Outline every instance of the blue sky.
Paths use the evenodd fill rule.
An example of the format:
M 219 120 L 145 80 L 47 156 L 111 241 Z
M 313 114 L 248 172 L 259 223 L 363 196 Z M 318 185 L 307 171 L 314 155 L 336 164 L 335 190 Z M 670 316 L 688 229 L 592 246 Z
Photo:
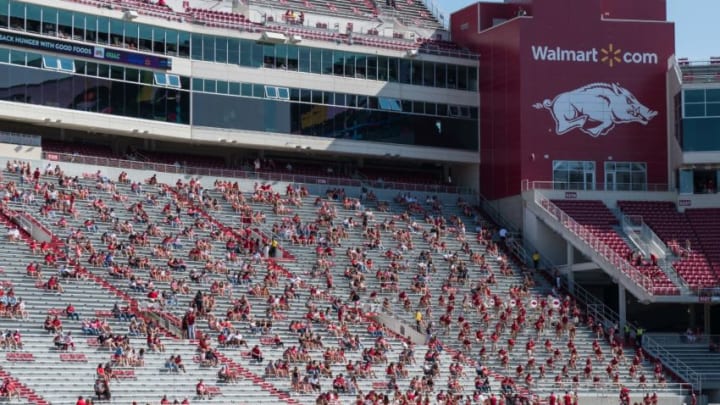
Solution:
M 668 6 L 668 20 L 676 22 L 676 56 L 681 57 L 687 57 L 691 60 L 709 60 L 709 56 L 720 56 L 720 24 L 716 21 L 720 11 L 720 0 L 667 0 Z M 440 4 L 442 8 L 448 15 L 461 8 L 476 2 L 475 0 L 430 0 L 431 3 Z M 489 1 L 502 2 L 502 0 L 482 0 Z

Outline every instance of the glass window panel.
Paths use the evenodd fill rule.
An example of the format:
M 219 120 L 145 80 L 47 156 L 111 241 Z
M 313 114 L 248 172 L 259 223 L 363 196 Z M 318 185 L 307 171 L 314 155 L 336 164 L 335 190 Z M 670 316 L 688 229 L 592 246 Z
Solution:
M 321 66 L 323 74 L 329 75 L 333 74 L 333 51 L 327 49 L 323 49 L 322 52 Z
M 280 99 L 287 100 L 290 98 L 289 89 L 285 87 L 278 87 L 277 90 L 277 97 Z
M 356 107 L 357 105 L 357 96 L 352 94 L 346 94 L 346 105 L 352 107 Z
M 205 92 L 209 92 L 213 93 L 216 92 L 216 81 L 214 80 L 204 79 L 204 82 L 203 89 Z
M 151 52 L 153 48 L 153 31 L 151 27 L 143 24 L 144 25 L 139 25 L 138 34 L 139 39 L 137 48 L 143 51 Z M 164 40 L 161 35 L 161 41 L 165 41 Z
M 437 107 L 437 115 L 443 116 L 447 116 L 448 114 L 448 109 L 446 104 L 438 104 Z
M 425 114 L 435 115 L 436 113 L 436 104 L 434 103 L 425 103 Z
M 127 26 L 122 20 L 110 20 L 110 43 L 115 46 L 122 47 L 135 48 L 137 45 L 137 41 L 138 33 L 137 35 L 138 25 L 127 22 Z
M 710 117 L 716 117 L 720 116 L 720 103 L 707 103 L 706 106 L 706 115 Z
M 377 58 L 377 80 L 384 81 L 389 81 L 388 58 L 389 57 L 379 56 Z
M 298 71 L 299 67 L 299 47 L 294 45 L 287 45 L 287 70 L 292 71 Z
M 38 67 L 38 68 L 42 67 L 42 59 L 43 61 L 42 55 L 34 53 L 29 52 L 26 54 L 27 60 L 27 66 Z M 78 70 L 79 73 L 83 73 L 83 71 Z M 0 60 L 0 61 L 4 62 L 7 60 Z
M 315 90 L 311 92 L 311 97 L 313 105 L 314 104 L 323 104 L 323 92 L 318 90 Z
M 412 64 L 410 60 L 404 59 L 399 60 L 399 82 L 405 84 L 411 84 L 411 76 Z
M 300 101 L 309 103 L 309 102 L 313 101 L 311 99 L 311 94 L 313 93 L 309 90 L 307 89 L 301 89 L 300 92 Z
M 154 73 L 154 84 L 162 86 L 165 86 L 167 83 L 167 78 L 166 74 L 162 73 Z
M 275 46 L 275 52 L 274 67 L 282 69 L 287 69 L 287 55 L 288 51 L 287 46 L 288 45 L 282 44 Z
M 241 88 L 241 95 L 244 96 L 248 97 L 252 97 L 253 93 L 252 91 L 253 89 L 252 85 L 248 83 L 242 83 Z
M 475 91 L 477 91 L 478 87 L 477 68 L 475 67 L 469 67 L 468 70 L 468 90 Z
M 138 82 L 139 80 L 139 71 L 136 69 L 130 68 L 126 68 L 125 73 L 125 80 L 131 82 Z
M 706 89 L 706 101 L 709 102 L 720 102 L 720 89 Z
M 411 63 L 411 83 L 415 85 L 422 85 L 423 81 L 423 62 L 419 60 L 413 60 Z
M 333 74 L 342 76 L 343 74 L 344 68 L 344 64 L 345 52 L 339 51 L 334 51 L 333 54 Z
M 340 106 L 344 106 L 346 105 L 345 94 L 341 93 L 335 93 L 334 100 L 334 104 Z
M 311 69 L 311 52 L 308 48 L 302 47 L 298 47 L 298 71 L 306 73 L 310 73 Z
M 372 55 L 368 55 L 366 58 L 366 62 L 367 66 L 366 71 L 366 78 L 370 80 L 377 80 L 378 76 L 378 60 L 377 56 Z
M 435 77 L 435 73 L 434 69 L 436 64 L 432 62 L 425 62 L 423 68 L 423 81 L 422 86 L 434 86 Z
M 57 31 L 57 9 L 44 8 L 42 11 L 42 20 L 41 33 L 48 35 L 56 35 Z
M 234 82 L 230 82 L 229 85 L 229 94 L 234 95 L 240 95 L 241 93 L 240 87 L 241 89 L 240 83 Z
M 251 62 L 250 67 L 263 67 L 263 44 L 253 43 L 252 45 Z M 243 49 L 243 54 L 245 51 Z
M 198 60 L 202 60 L 203 51 L 202 50 L 203 43 L 201 34 L 192 34 L 191 41 L 191 47 L 192 59 Z
M 457 66 L 455 65 L 447 65 L 447 75 L 446 73 L 447 81 L 447 88 L 451 88 L 453 89 L 457 88 Z
M 110 71 L 110 77 L 113 79 L 120 80 L 124 80 L 124 68 L 120 66 L 114 65 L 112 65 Z M 163 75 L 164 77 L 164 74 L 160 74 Z
M 231 38 L 228 41 L 228 54 L 227 63 L 232 64 L 240 64 L 240 40 Z
M 87 15 L 85 18 L 85 40 L 89 42 L 97 42 L 97 26 L 98 20 L 96 16 Z
M 323 96 L 323 98 L 322 103 L 327 104 L 331 104 L 329 105 L 335 104 L 335 99 L 334 101 L 335 94 L 331 92 L 322 92 Z
M 42 59 L 43 59 L 43 68 L 55 70 L 58 69 L 59 62 L 57 57 L 52 56 L 48 55 L 44 55 Z M 11 63 L 16 64 L 20 64 L 24 65 L 25 54 L 13 50 L 11 57 Z M 22 57 L 22 59 L 19 58 Z
M 182 87 L 181 86 L 180 77 L 177 75 L 171 74 L 167 74 L 167 80 L 168 86 L 178 88 Z
M 699 103 L 697 104 L 684 104 L 684 113 L 685 117 L 700 117 L 705 116 L 705 103 Z
M 705 90 L 685 90 L 684 93 L 684 102 L 688 103 L 697 102 L 704 102 L 705 100 Z
M 73 59 L 63 58 L 59 58 L 59 63 L 58 68 L 61 70 L 68 72 L 75 72 L 75 66 L 74 61 Z
M 104 44 L 109 44 L 110 39 L 109 35 L 110 29 L 110 19 L 103 17 L 97 17 L 97 43 Z
M 152 52 L 163 54 L 166 54 L 166 37 L 174 34 L 162 28 L 156 27 L 151 27 L 152 39 Z M 142 38 L 142 31 L 141 36 Z
M 300 99 L 300 90 L 295 88 L 291 88 L 293 89 L 290 89 L 290 100 L 295 101 L 299 101 Z
M 319 74 L 323 73 L 324 69 L 322 61 L 323 59 L 323 54 L 322 50 L 318 49 L 310 49 L 310 73 Z
M 352 53 L 346 53 L 344 63 L 344 75 L 347 77 L 355 77 L 355 66 L 356 58 L 354 54 Z
M 265 97 L 270 98 L 277 98 L 277 87 L 273 86 L 265 86 Z
M 63 10 L 58 10 L 58 36 L 65 38 L 71 38 L 72 36 L 73 13 L 71 11 Z
M 401 103 L 403 112 L 412 112 L 412 101 L 406 100 L 402 100 Z
M 196 91 L 203 91 L 203 79 L 197 78 L 193 78 L 192 81 L 192 89 Z
M 11 29 L 21 30 L 25 30 L 25 3 L 21 2 L 10 2 L 10 18 L 9 25 Z M 38 27 L 33 31 L 39 31 L 39 25 L 41 18 L 39 13 L 37 19 L 38 23 Z
M 87 76 L 97 76 L 98 74 L 98 67 L 97 63 L 89 62 L 87 62 L 85 67 Z
M 367 57 L 364 55 L 357 54 L 355 60 L 355 77 L 358 78 L 367 78 Z
M 215 44 L 215 62 L 222 63 L 227 63 L 228 57 L 228 49 L 227 51 L 228 43 L 227 38 L 223 37 L 216 37 Z
M 165 30 L 165 53 L 172 56 L 178 56 L 178 43 L 179 39 L 178 35 L 178 31 L 174 30 Z M 154 41 L 159 41 L 156 37 Z
M 207 61 L 214 61 L 215 55 L 215 41 L 216 37 L 209 35 L 205 35 L 202 42 L 203 44 L 203 53 L 202 60 Z
M 264 44 L 262 49 L 263 53 L 263 67 L 268 68 L 275 68 L 275 46 L 268 44 Z
M 399 60 L 396 58 L 388 58 L 388 79 L 386 79 L 390 82 L 398 82 L 399 78 L 398 67 Z
M 457 69 L 457 81 L 458 85 L 457 88 L 461 90 L 467 90 L 468 88 L 467 75 L 467 67 L 465 66 L 458 66 Z
M 25 29 L 30 32 L 40 32 L 41 22 L 41 7 L 34 4 L 28 4 L 24 7 L 25 4 L 20 2 L 11 2 L 10 7 L 11 15 L 15 17 L 22 17 L 22 14 L 15 14 L 18 12 L 22 13 L 22 9 L 25 8 L 26 18 L 25 27 L 22 26 L 23 22 L 20 18 L 15 18 L 11 19 L 11 28 L 16 29 Z
M 191 41 L 192 36 L 190 33 L 179 31 L 178 34 L 177 47 L 178 45 L 178 55 L 182 57 L 190 57 Z
M 217 93 L 222 94 L 227 94 L 228 92 L 228 82 L 226 81 L 217 80 Z
M 447 65 L 442 63 L 438 63 L 435 67 L 435 86 L 438 87 L 443 88 L 447 87 L 446 76 Z
M 253 97 L 262 98 L 265 96 L 265 86 L 264 86 L 260 84 L 254 84 L 252 85 L 253 91 Z
M 380 107 L 379 98 L 377 97 L 370 96 L 368 99 L 368 108 L 375 109 L 379 109 Z

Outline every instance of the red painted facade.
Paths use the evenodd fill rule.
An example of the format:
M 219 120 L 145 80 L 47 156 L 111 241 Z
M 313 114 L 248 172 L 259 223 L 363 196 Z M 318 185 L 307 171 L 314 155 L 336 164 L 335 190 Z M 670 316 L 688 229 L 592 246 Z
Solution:
M 674 24 L 665 21 L 665 0 L 538 0 L 514 3 L 479 3 L 454 13 L 451 19 L 453 40 L 480 53 L 480 148 L 481 158 L 480 189 L 487 198 L 495 199 L 519 194 L 522 180 L 552 181 L 552 162 L 558 160 L 595 161 L 597 187 L 602 188 L 604 162 L 647 162 L 649 183 L 668 183 L 666 87 L 667 61 L 674 52 Z M 508 20 L 493 27 L 499 20 Z

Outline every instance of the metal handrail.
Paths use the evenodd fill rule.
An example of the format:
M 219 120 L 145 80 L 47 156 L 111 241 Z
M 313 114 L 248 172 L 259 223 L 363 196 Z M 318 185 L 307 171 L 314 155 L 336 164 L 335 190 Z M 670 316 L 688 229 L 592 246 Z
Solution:
M 694 390 L 701 391 L 703 379 L 701 374 L 697 372 L 681 360 L 658 342 L 654 340 L 652 336 L 648 335 L 643 335 L 642 342 L 643 349 L 657 359 L 661 359 L 663 365 L 667 367 L 690 384 L 691 384 Z
M 571 217 L 545 197 L 539 191 L 535 192 L 534 200 L 538 207 L 542 209 L 557 220 L 560 224 L 593 250 L 602 259 L 628 277 L 650 295 L 654 295 L 654 281 L 649 277 L 642 273 L 628 262 L 627 259 L 619 255 L 609 246 L 588 229 L 577 222 Z
M 651 244 L 654 244 L 666 254 L 669 251 L 666 245 L 644 221 L 642 215 L 631 215 L 620 213 L 620 219 L 623 230 L 626 234 L 630 235 L 632 231 L 631 227 L 636 227 L 640 229 L 641 240 L 638 242 L 642 245 L 640 247 L 644 254 L 650 255 Z M 656 264 L 675 285 L 678 285 L 686 289 L 690 288 L 683 278 L 677 272 L 673 266 L 666 260 L 660 260 Z

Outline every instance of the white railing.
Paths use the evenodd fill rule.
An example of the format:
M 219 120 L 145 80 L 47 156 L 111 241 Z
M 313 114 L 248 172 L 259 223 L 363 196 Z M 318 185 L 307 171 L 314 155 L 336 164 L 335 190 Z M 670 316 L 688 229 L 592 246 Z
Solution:
M 592 232 L 577 222 L 567 214 L 536 190 L 534 194 L 534 200 L 538 207 L 542 209 L 557 220 L 562 226 L 574 235 L 594 251 L 598 257 L 617 270 L 629 278 L 649 294 L 653 296 L 655 287 L 654 282 L 651 278 L 643 274 L 628 262 L 627 259 L 619 255 L 609 246 Z
M 626 190 L 622 187 L 618 188 L 616 184 L 608 188 L 605 183 L 597 182 L 590 184 L 583 182 L 566 182 L 544 181 L 537 181 L 523 180 L 521 183 L 521 191 L 540 190 L 577 191 L 607 191 L 630 192 L 661 192 L 674 191 L 670 185 L 666 183 L 650 183 L 639 189 L 633 189 L 630 187 Z
M 38 147 L 41 146 L 41 137 L 37 135 L 25 134 L 9 132 L 0 132 L 0 142 L 5 143 L 20 145 L 29 146 L 34 146 Z
M 695 391 L 702 391 L 703 376 L 685 363 L 660 343 L 654 340 L 652 336 L 645 334 L 642 338 L 642 348 L 652 356 L 661 361 L 663 365 L 669 369 L 692 386 Z

